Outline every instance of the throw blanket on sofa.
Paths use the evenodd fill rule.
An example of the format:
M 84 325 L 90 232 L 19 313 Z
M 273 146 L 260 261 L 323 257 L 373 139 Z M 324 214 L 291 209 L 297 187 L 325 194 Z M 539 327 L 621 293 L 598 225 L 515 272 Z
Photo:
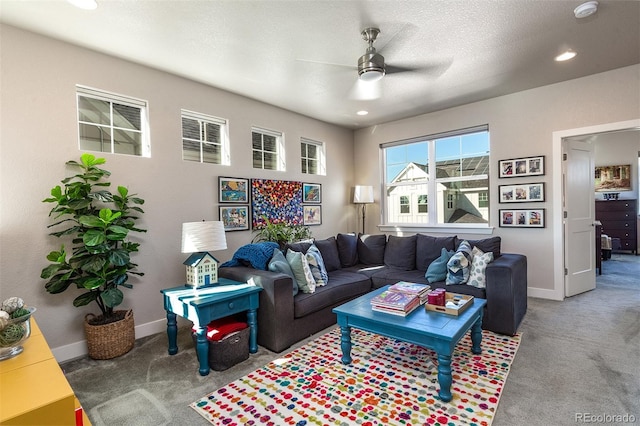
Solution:
M 251 265 L 254 269 L 267 270 L 267 266 L 274 253 L 274 249 L 278 249 L 279 245 L 274 242 L 261 242 L 249 244 L 239 247 L 237 251 L 233 255 L 232 259 L 222 264 L 221 267 L 244 266 Z

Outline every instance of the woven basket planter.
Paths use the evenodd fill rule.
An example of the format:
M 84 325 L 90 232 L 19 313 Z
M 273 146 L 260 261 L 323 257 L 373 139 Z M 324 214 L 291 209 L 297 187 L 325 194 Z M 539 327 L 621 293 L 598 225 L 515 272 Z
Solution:
M 88 349 L 88 354 L 90 358 L 99 360 L 116 358 L 128 352 L 133 348 L 135 341 L 135 333 L 134 320 L 132 310 L 126 311 L 114 311 L 117 313 L 124 313 L 124 317 L 122 320 L 107 324 L 101 325 L 93 325 L 89 324 L 89 320 L 96 315 L 88 314 L 85 317 L 84 326 Z

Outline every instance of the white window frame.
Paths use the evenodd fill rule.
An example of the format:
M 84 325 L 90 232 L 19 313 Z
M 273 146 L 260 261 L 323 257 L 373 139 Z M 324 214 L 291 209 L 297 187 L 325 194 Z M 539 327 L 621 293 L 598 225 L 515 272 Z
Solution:
M 200 163 L 226 165 L 230 165 L 230 154 L 228 124 L 228 120 L 210 115 L 196 112 L 184 109 L 181 109 L 181 124 L 182 122 L 182 118 L 186 118 L 198 121 L 200 125 L 200 136 L 199 140 L 187 138 L 184 137 L 184 133 L 182 133 L 181 142 L 186 139 L 199 143 L 200 149 Z M 203 149 L 204 145 L 216 145 L 205 140 L 203 133 L 205 124 L 212 124 L 220 126 L 220 141 L 219 143 L 221 151 L 220 159 L 219 163 L 204 161 L 204 156 Z M 184 161 L 195 162 L 184 158 L 184 145 L 182 150 Z
M 81 125 L 89 125 L 101 128 L 108 128 L 111 136 L 109 142 L 110 151 L 94 151 L 95 152 L 109 153 L 119 155 L 128 155 L 148 158 L 151 156 L 150 147 L 150 137 L 148 113 L 148 102 L 140 99 L 80 85 L 76 85 L 76 102 L 78 130 L 78 146 L 81 151 L 92 151 L 81 146 L 81 133 L 80 129 Z M 80 120 L 80 97 L 91 98 L 110 103 L 110 121 L 109 125 Z M 140 130 L 121 128 L 114 125 L 113 118 L 113 103 L 120 104 L 140 109 Z M 114 130 L 122 130 L 140 134 L 140 154 L 135 154 L 116 152 L 114 145 Z
M 393 223 L 388 220 L 389 211 L 390 207 L 385 197 L 381 200 L 382 216 L 383 223 L 378 228 L 384 232 L 427 232 L 440 233 L 463 232 L 470 234 L 491 234 L 494 228 L 488 224 L 466 223 L 449 223 L 439 224 L 437 220 L 437 197 L 429 194 L 437 194 L 437 184 L 441 182 L 477 179 L 480 176 L 466 177 L 457 177 L 441 179 L 436 178 L 421 182 L 414 181 L 398 182 L 392 185 L 387 183 L 386 168 L 385 148 L 410 144 L 420 142 L 428 142 L 428 148 L 429 170 L 436 170 L 436 158 L 435 141 L 441 139 L 486 131 L 490 131 L 488 125 L 482 125 L 453 131 L 380 144 L 380 169 L 382 173 L 381 193 L 385 194 L 390 186 L 394 187 L 419 184 L 428 186 L 427 213 L 429 219 L 427 224 Z
M 325 143 L 317 141 L 302 137 L 300 140 L 301 144 L 301 149 L 303 145 L 312 145 L 316 146 L 317 158 L 313 158 L 308 156 L 303 156 L 301 153 L 301 172 L 307 174 L 321 175 L 324 176 L 326 175 L 326 160 Z M 317 172 L 313 173 L 309 172 L 309 168 L 308 164 L 309 160 L 315 160 L 317 163 Z M 302 161 L 307 161 L 307 171 L 305 172 L 302 166 Z M 308 149 L 306 151 L 308 154 Z
M 251 139 L 252 147 L 251 154 L 252 152 L 251 163 L 253 168 L 257 168 L 263 170 L 273 170 L 264 168 L 264 153 L 268 151 L 257 150 L 262 153 L 262 167 L 256 167 L 253 163 L 253 154 L 257 151 L 253 146 L 253 133 L 258 133 L 264 135 L 275 137 L 276 141 L 276 167 L 275 171 L 286 171 L 285 151 L 284 144 L 284 133 L 260 127 L 252 126 L 251 131 Z M 264 148 L 264 143 L 262 147 Z

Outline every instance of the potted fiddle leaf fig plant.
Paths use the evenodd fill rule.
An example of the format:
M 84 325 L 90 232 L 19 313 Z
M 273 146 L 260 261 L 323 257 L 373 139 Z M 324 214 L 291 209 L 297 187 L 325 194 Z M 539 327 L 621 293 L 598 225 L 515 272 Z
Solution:
M 55 204 L 48 215 L 56 221 L 47 227 L 63 228 L 49 234 L 54 236 L 71 239 L 71 249 L 67 250 L 63 244 L 59 250 L 51 251 L 46 257 L 51 263 L 42 270 L 41 278 L 46 279 L 45 290 L 52 294 L 62 293 L 72 286 L 82 292 L 72 301 L 75 307 L 85 306 L 93 302 L 100 308 L 100 315 L 88 314 L 85 318 L 85 330 L 90 357 L 97 359 L 108 359 L 122 355 L 131 349 L 135 340 L 133 317 L 131 310 L 116 310 L 125 297 L 122 288 L 132 288 L 129 278 L 130 274 L 142 276 L 130 255 L 138 251 L 139 243 L 131 241 L 131 232 L 147 232 L 135 226 L 140 214 L 145 213 L 140 206 L 145 202 L 134 194 L 130 194 L 126 187 L 118 186 L 115 193 L 110 193 L 110 172 L 99 167 L 107 161 L 103 158 L 96 158 L 93 154 L 81 154 L 80 161 L 67 161 L 67 165 L 80 170 L 77 174 L 62 180 L 63 186 L 58 185 L 51 189 L 51 196 L 42 201 Z

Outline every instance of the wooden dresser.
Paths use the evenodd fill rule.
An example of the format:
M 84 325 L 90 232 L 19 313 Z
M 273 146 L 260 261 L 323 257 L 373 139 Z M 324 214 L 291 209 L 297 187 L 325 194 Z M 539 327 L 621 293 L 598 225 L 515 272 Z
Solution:
M 602 223 L 601 232 L 607 235 L 613 239 L 619 239 L 621 245 L 620 250 L 630 251 L 637 254 L 637 218 L 638 214 L 637 205 L 637 200 L 609 200 L 605 201 L 596 201 L 596 206 L 595 211 L 596 219 Z
M 0 425 L 16 425 L 43 426 L 47 425 L 64 426 L 90 426 L 89 419 L 82 411 L 81 407 L 63 373 L 59 365 L 56 361 L 33 316 L 31 320 L 31 337 L 23 343 L 24 351 L 15 357 L 0 362 Z

